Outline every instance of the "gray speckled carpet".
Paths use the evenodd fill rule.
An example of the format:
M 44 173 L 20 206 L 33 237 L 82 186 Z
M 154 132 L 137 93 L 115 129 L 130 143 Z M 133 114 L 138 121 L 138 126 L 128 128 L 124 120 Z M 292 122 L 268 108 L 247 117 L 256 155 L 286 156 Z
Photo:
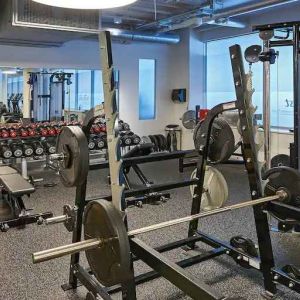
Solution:
M 85 299 L 86 293 L 85 288 L 81 287 L 74 291 L 63 292 L 60 286 L 68 281 L 69 263 L 69 257 L 62 258 L 49 262 L 33 265 L 31 261 L 31 253 L 70 242 L 71 234 L 66 231 L 63 225 L 44 226 L 28 225 L 24 230 L 12 229 L 5 233 L 0 233 L 0 255 L 1 259 L 0 270 L 0 300 L 44 300 L 69 299 L 76 300 Z M 260 273 L 254 270 L 247 270 L 240 267 L 229 257 L 223 256 L 188 268 L 188 272 L 201 279 L 218 290 L 224 295 L 233 299 L 263 299 L 261 295 L 263 290 L 262 277 Z M 184 216 L 190 213 L 191 198 L 188 187 L 171 191 L 171 201 L 158 205 L 146 205 L 142 208 L 133 207 L 128 209 L 128 217 L 130 229 L 138 228 L 143 226 Z M 32 173 L 37 177 L 44 177 L 44 182 L 38 184 L 36 192 L 29 199 L 25 199 L 27 207 L 32 207 L 36 212 L 51 211 L 56 215 L 61 214 L 63 204 L 73 204 L 76 189 L 66 189 L 60 184 L 59 179 L 52 171 L 39 170 Z M 202 219 L 199 223 L 199 228 L 203 231 L 214 235 L 219 238 L 227 240 L 232 236 L 240 234 L 252 239 L 256 239 L 253 219 L 252 208 L 247 208 Z M 299 236 L 288 234 L 272 233 L 273 244 L 276 260 L 279 267 L 290 262 L 300 266 L 300 251 Z M 151 282 L 138 286 L 137 291 L 138 299 L 153 300 L 172 299 L 190 299 L 165 279 L 157 279 Z M 230 196 L 229 204 L 248 199 L 249 195 L 246 174 L 241 165 L 224 165 L 219 168 L 226 178 L 229 186 Z M 168 161 L 143 165 L 142 168 L 148 177 L 157 183 L 167 182 L 189 177 L 192 169 L 186 169 L 183 174 L 178 174 L 177 161 Z M 151 246 L 156 246 L 185 237 L 187 233 L 188 223 L 145 234 L 139 237 Z M 109 194 L 109 187 L 106 182 L 107 170 L 96 170 L 90 172 L 88 182 L 88 196 Z M 300 295 L 280 286 L 276 299 L 300 299 Z M 178 249 L 165 254 L 173 261 L 187 257 L 190 253 Z M 135 269 L 137 274 L 149 268 L 140 262 L 136 262 Z M 46 188 L 42 185 L 48 182 L 54 182 L 59 183 L 54 187 Z M 199 242 L 199 252 L 209 248 Z M 114 294 L 114 299 L 121 299 L 120 294 Z M 83 254 L 83 265 L 87 265 Z M 135 181 L 134 175 L 131 180 Z

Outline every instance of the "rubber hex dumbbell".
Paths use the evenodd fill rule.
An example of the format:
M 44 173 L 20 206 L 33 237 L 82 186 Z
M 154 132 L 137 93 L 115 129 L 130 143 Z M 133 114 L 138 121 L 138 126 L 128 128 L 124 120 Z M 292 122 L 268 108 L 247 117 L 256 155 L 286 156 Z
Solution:
M 137 145 L 141 142 L 141 138 L 137 135 L 135 134 L 131 136 L 132 143 L 135 145 Z
M 92 139 L 90 139 L 88 143 L 88 146 L 89 150 L 94 150 L 96 148 L 96 144 L 94 140 Z
M 2 157 L 6 159 L 7 159 L 11 158 L 13 154 L 11 149 L 10 148 L 8 144 L 2 144 L 0 145 L 0 149 L 1 157 Z
M 50 141 L 45 140 L 41 142 L 43 143 L 42 144 L 44 148 L 45 149 L 47 154 L 52 154 L 56 153 L 56 147 L 54 142 L 50 142 Z
M 2 138 L 8 138 L 9 137 L 9 133 L 7 129 L 6 128 L 2 128 L 1 130 L 1 134 Z
M 121 137 L 123 146 L 128 146 L 132 145 L 133 141 L 132 143 L 132 136 L 134 135 L 133 132 L 129 131 L 130 132 L 125 132 L 121 133 Z
M 10 146 L 12 153 L 14 157 L 18 158 L 23 156 L 23 145 L 20 143 L 12 143 Z
M 106 136 L 104 135 L 100 135 L 96 137 L 95 136 L 94 140 L 98 149 L 102 149 L 106 148 L 107 144 Z
M 32 144 L 34 151 L 34 155 L 40 156 L 44 154 L 44 149 L 40 142 L 36 141 L 32 143 Z
M 31 144 L 29 143 L 23 143 L 23 152 L 26 157 L 29 157 L 33 155 L 34 151 L 34 150 Z
M 20 136 L 23 137 L 27 137 L 29 134 L 28 130 L 26 128 L 22 127 L 20 129 Z

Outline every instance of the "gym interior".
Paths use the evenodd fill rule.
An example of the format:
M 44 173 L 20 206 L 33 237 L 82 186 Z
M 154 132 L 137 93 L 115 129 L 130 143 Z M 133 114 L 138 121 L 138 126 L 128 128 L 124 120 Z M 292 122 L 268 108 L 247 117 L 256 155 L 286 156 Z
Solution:
M 0 0 L 0 180 L 1 187 L 0 208 L 0 300 L 27 300 L 190 299 L 208 300 L 235 299 L 300 299 L 300 53 L 300 1 L 289 0 Z

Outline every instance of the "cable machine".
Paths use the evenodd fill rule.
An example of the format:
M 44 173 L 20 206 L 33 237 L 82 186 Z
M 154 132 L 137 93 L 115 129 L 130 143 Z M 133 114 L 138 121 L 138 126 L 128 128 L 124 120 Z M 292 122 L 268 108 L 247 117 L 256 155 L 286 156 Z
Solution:
M 36 121 L 45 121 L 62 120 L 65 100 L 66 89 L 72 84 L 71 78 L 73 74 L 64 72 L 51 72 L 43 71 L 41 72 L 30 72 L 30 76 L 28 82 L 31 88 L 31 114 L 32 118 Z
M 278 23 L 254 26 L 252 31 L 259 31 L 260 37 L 263 41 L 264 46 L 262 56 L 260 53 L 264 65 L 264 69 L 263 78 L 264 76 L 263 87 L 264 124 L 265 132 L 265 159 L 268 167 L 270 164 L 270 118 L 270 66 L 276 57 L 276 54 L 273 47 L 284 47 L 289 46 L 293 47 L 293 72 L 294 116 L 294 126 L 293 130 L 294 138 L 294 142 L 290 144 L 290 166 L 300 171 L 300 131 L 299 127 L 300 121 L 300 58 L 299 41 L 300 35 L 299 30 L 300 26 L 300 22 L 286 22 L 284 23 Z M 277 29 L 286 32 L 286 36 L 282 37 L 279 37 L 273 34 Z

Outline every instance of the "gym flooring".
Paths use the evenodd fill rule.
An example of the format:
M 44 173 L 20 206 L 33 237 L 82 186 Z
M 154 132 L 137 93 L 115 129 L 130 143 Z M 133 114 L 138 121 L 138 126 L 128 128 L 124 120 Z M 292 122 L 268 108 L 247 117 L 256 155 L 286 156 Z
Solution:
M 81 287 L 74 291 L 63 292 L 61 284 L 66 283 L 68 279 L 70 257 L 66 257 L 35 265 L 31 262 L 31 253 L 65 244 L 71 242 L 71 235 L 61 224 L 49 226 L 39 226 L 32 224 L 21 230 L 11 229 L 5 233 L 0 233 L 1 237 L 0 255 L 1 259 L 0 272 L 1 283 L 0 294 L 0 300 L 57 300 L 84 300 L 86 295 L 86 289 Z M 260 295 L 263 291 L 263 281 L 260 272 L 241 268 L 229 257 L 225 255 L 189 268 L 189 272 L 218 290 L 230 299 L 265 299 Z M 171 199 L 165 203 L 158 205 L 144 205 L 143 208 L 133 207 L 128 209 L 129 228 L 133 229 L 184 216 L 190 214 L 191 198 L 189 187 L 171 191 Z M 36 178 L 43 177 L 45 181 L 37 184 L 36 192 L 29 199 L 25 199 L 26 206 L 33 208 L 35 212 L 51 211 L 56 215 L 61 214 L 63 204 L 74 204 L 75 188 L 67 189 L 60 183 L 59 178 L 54 172 L 41 169 L 32 173 Z M 200 219 L 199 225 L 200 229 L 221 239 L 229 240 L 232 236 L 241 235 L 256 240 L 254 221 L 251 207 Z M 299 250 L 300 252 L 299 236 L 290 234 L 272 233 L 273 246 L 276 260 L 279 266 L 291 263 L 300 266 Z M 230 194 L 230 198 L 227 204 L 232 204 L 249 199 L 249 190 L 246 174 L 242 165 L 224 165 L 219 167 L 228 182 Z M 183 299 L 190 299 L 165 279 L 157 279 L 137 287 L 137 298 L 146 300 Z M 141 165 L 142 169 L 149 178 L 157 183 L 169 182 L 180 179 L 189 178 L 192 168 L 187 168 L 182 175 L 178 171 L 178 160 Z M 186 237 L 188 225 L 187 223 L 138 236 L 144 241 L 154 247 Z M 108 170 L 95 170 L 89 172 L 87 192 L 88 196 L 103 195 L 109 194 L 109 187 L 107 183 Z M 207 250 L 209 247 L 199 243 L 199 250 L 188 252 L 178 249 L 165 254 L 169 258 L 174 261 L 186 258 L 190 255 Z M 300 299 L 298 294 L 282 286 L 278 286 L 279 290 L 276 299 Z M 138 261 L 135 265 L 136 274 L 150 269 L 144 264 Z M 44 187 L 44 183 L 58 183 L 53 187 Z M 82 263 L 87 266 L 84 253 L 82 253 Z M 113 299 L 121 299 L 120 294 L 114 294 Z M 130 172 L 132 182 L 137 180 Z

